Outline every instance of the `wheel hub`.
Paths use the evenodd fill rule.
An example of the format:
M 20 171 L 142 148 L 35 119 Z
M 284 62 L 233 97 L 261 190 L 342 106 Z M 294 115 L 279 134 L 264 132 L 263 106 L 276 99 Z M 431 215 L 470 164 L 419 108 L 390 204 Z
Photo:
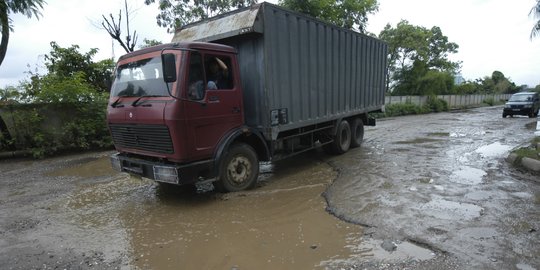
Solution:
M 229 177 L 234 183 L 239 184 L 240 184 L 246 181 L 249 177 L 249 173 L 251 169 L 251 165 L 248 159 L 244 157 L 236 157 L 231 160 L 231 161 L 227 167 L 227 172 L 229 176 Z

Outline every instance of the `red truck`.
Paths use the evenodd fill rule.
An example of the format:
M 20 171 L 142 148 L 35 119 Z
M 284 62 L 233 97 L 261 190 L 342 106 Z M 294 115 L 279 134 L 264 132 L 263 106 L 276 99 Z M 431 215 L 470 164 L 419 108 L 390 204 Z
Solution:
M 111 156 L 112 167 L 117 170 L 167 183 L 178 184 L 190 184 L 200 181 L 213 181 L 217 189 L 227 192 L 248 189 L 256 185 L 260 161 L 275 161 L 322 146 L 327 151 L 340 154 L 361 145 L 364 133 L 364 125 L 375 125 L 375 120 L 368 117 L 369 112 L 380 111 L 384 103 L 387 45 L 380 40 L 348 30 L 266 3 L 257 5 L 188 25 L 177 31 L 171 43 L 143 49 L 123 56 L 118 60 L 108 108 L 108 124 L 117 153 Z

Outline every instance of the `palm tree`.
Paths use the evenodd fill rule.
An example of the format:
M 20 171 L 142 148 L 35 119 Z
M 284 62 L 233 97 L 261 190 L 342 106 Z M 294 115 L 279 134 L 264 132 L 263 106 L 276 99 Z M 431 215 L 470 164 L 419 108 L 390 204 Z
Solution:
M 12 22 L 9 14 L 15 14 L 19 13 L 25 15 L 29 18 L 33 16 L 39 19 L 41 15 L 40 10 L 46 2 L 43 0 L 0 0 L 0 28 L 1 32 L 0 51 L 0 65 L 1 65 L 6 55 L 9 38 L 10 31 L 13 31 Z
M 529 14 L 529 15 L 535 17 L 533 18 L 538 18 L 538 19 L 532 28 L 530 37 L 531 39 L 535 37 L 540 36 L 540 0 L 537 0 L 536 4 L 534 5 Z

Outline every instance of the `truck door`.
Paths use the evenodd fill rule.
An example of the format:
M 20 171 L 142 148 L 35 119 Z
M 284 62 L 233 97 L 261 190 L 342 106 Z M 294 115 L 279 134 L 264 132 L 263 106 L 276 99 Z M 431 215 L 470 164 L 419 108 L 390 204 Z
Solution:
M 241 87 L 238 83 L 234 59 L 231 55 L 214 53 L 208 54 L 197 52 L 190 52 L 188 70 L 185 91 L 186 98 L 192 101 L 186 102 L 186 125 L 188 133 L 188 145 L 190 156 L 192 160 L 211 158 L 219 140 L 230 130 L 243 125 L 243 120 Z

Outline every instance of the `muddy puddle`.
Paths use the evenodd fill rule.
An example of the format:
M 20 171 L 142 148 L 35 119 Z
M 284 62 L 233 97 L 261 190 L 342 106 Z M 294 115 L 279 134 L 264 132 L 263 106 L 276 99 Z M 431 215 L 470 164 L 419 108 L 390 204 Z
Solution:
M 76 164 L 66 167 L 57 169 L 50 172 L 45 175 L 49 176 L 59 176 L 78 177 L 82 178 L 93 177 L 97 177 L 111 175 L 115 173 L 112 169 L 110 163 L 108 156 L 102 156 L 98 158 L 89 158 L 77 161 Z
M 197 192 L 192 189 L 158 184 L 146 179 L 136 179 L 123 174 L 111 175 L 110 181 L 91 185 L 84 185 L 72 195 L 68 197 L 65 205 L 75 214 L 67 221 L 84 229 L 96 229 L 112 233 L 116 231 L 116 235 L 110 235 L 111 239 L 117 238 L 119 243 L 125 243 L 129 256 L 130 263 L 140 269 L 174 269 L 181 265 L 183 269 L 304 269 L 325 268 L 331 261 L 365 257 L 363 249 L 359 247 L 363 233 L 362 227 L 342 221 L 327 212 L 325 200 L 321 195 L 337 176 L 337 172 L 322 160 L 322 154 L 314 153 L 281 163 L 262 165 L 261 186 L 251 191 L 223 194 L 212 192 Z M 90 177 L 109 174 L 107 158 L 103 157 L 73 167 L 52 172 L 53 175 Z

